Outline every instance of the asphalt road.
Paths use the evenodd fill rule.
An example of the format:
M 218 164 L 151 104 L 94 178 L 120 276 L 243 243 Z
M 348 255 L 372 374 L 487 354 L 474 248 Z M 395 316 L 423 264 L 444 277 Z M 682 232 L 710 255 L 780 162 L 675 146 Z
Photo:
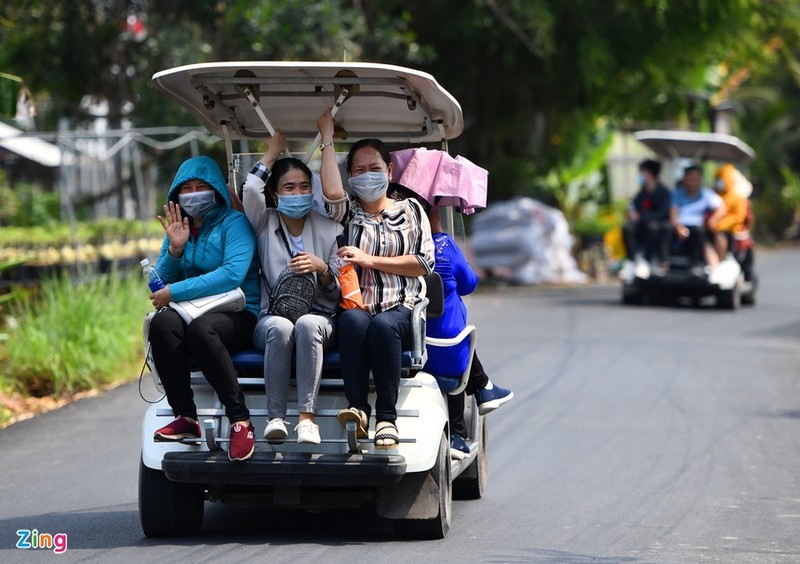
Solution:
M 471 300 L 471 317 L 478 324 L 481 358 L 495 382 L 513 388 L 517 398 L 489 417 L 491 439 L 489 485 L 483 500 L 455 502 L 452 529 L 444 541 L 396 541 L 388 524 L 365 513 L 304 513 L 208 507 L 203 536 L 176 540 L 150 540 L 143 537 L 136 512 L 140 419 L 146 407 L 131 384 L 0 431 L 0 562 L 211 562 L 215 561 L 326 562 L 800 562 L 800 250 L 760 253 L 761 290 L 757 307 L 730 313 L 709 308 L 620 306 L 618 287 L 534 288 L 480 293 Z M 15 548 L 18 528 L 69 535 L 66 554 Z

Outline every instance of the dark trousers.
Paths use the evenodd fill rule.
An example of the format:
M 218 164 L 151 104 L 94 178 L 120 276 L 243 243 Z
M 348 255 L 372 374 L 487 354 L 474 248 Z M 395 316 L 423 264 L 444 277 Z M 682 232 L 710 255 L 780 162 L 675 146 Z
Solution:
M 704 262 L 704 244 L 707 239 L 706 235 L 705 228 L 701 226 L 690 226 L 686 228 L 689 230 L 689 235 L 685 241 L 688 256 L 691 266 L 695 266 Z
M 623 237 L 628 259 L 634 260 L 637 253 L 642 252 L 647 261 L 664 261 L 669 255 L 669 246 L 671 241 L 672 227 L 667 220 L 641 220 L 634 222 L 630 221 L 622 227 Z
M 249 412 L 245 404 L 243 394 L 238 385 L 237 377 L 230 354 L 250 347 L 257 317 L 248 311 L 218 313 L 209 313 L 194 320 L 187 326 L 174 310 L 167 309 L 153 316 L 149 335 L 155 365 L 165 389 L 168 401 L 176 416 L 184 416 L 197 419 L 197 412 L 190 383 L 190 357 L 194 358 L 198 366 L 224 406 L 227 416 L 232 423 L 249 419 Z
M 355 309 L 347 310 L 338 315 L 339 341 L 342 375 L 344 382 L 346 396 L 350 406 L 362 410 L 369 416 L 371 409 L 368 401 L 370 369 L 372 371 L 376 394 L 376 402 L 375 409 L 376 421 L 395 421 L 397 417 L 396 407 L 401 369 L 402 351 L 409 348 L 411 341 L 411 311 L 401 305 L 388 311 L 379 313 L 373 316 L 363 310 Z
M 489 379 L 485 372 L 476 352 L 473 356 L 470 372 L 465 390 L 456 395 L 447 395 L 450 429 L 451 434 L 457 434 L 464 438 L 468 437 L 469 433 L 464 418 L 465 399 L 466 395 L 472 395 L 476 392 L 484 387 L 489 383 Z

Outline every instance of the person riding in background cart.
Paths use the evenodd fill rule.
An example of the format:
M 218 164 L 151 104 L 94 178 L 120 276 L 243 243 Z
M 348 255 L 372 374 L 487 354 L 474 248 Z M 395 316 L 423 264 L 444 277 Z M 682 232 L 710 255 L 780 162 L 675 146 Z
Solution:
M 661 164 L 653 160 L 645 160 L 639 164 L 639 179 L 640 189 L 629 205 L 626 224 L 622 228 L 628 261 L 635 262 L 636 277 L 647 278 L 650 274 L 663 275 L 668 267 L 666 260 L 669 254 L 669 244 L 671 237 L 672 225 L 670 221 L 671 191 L 661 184 L 658 179 L 661 169 Z
M 714 189 L 720 195 L 725 206 L 726 212 L 712 228 L 716 234 L 715 245 L 718 255 L 722 259 L 732 250 L 733 242 L 737 235 L 746 230 L 749 207 L 748 199 L 737 188 L 736 184 L 742 176 L 732 164 L 726 163 L 719 167 L 715 177 Z
M 702 173 L 700 167 L 692 165 L 684 169 L 684 177 L 673 193 L 671 214 L 675 230 L 676 243 L 685 247 L 689 260 L 688 269 L 693 276 L 699 276 L 703 273 L 702 265 L 704 261 L 712 270 L 718 264 L 719 258 L 710 243 L 711 231 L 725 213 L 725 207 L 721 197 L 709 188 L 702 186 Z

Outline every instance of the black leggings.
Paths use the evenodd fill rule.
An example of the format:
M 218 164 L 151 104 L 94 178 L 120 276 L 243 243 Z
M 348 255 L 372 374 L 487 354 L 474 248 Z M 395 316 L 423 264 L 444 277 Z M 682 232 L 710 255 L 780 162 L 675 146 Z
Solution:
M 249 420 L 250 415 L 245 403 L 243 394 L 238 385 L 237 376 L 230 354 L 248 348 L 251 344 L 257 317 L 248 311 L 218 313 L 208 313 L 196 319 L 187 326 L 173 309 L 167 309 L 156 314 L 151 321 L 149 337 L 151 343 L 154 363 L 165 389 L 168 401 L 176 416 L 184 416 L 197 419 L 197 411 L 190 385 L 190 357 L 194 358 L 198 366 L 224 406 L 230 422 Z
M 464 418 L 465 396 L 473 394 L 487 385 L 489 380 L 479 359 L 477 358 L 477 350 L 473 356 L 472 363 L 466 389 L 457 395 L 447 395 L 450 426 L 450 432 L 465 438 L 469 435 Z

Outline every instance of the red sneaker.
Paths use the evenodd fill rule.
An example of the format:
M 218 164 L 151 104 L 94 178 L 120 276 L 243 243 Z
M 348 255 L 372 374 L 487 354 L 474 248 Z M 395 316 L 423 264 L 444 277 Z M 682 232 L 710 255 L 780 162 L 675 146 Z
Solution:
M 201 433 L 199 422 L 193 420 L 182 415 L 169 424 L 156 431 L 154 437 L 154 441 L 178 441 L 185 438 L 192 439 L 200 439 Z
M 245 426 L 242 422 L 235 422 L 232 427 L 230 432 L 229 455 L 230 461 L 245 461 L 249 459 L 254 451 L 254 428 L 251 422 Z

